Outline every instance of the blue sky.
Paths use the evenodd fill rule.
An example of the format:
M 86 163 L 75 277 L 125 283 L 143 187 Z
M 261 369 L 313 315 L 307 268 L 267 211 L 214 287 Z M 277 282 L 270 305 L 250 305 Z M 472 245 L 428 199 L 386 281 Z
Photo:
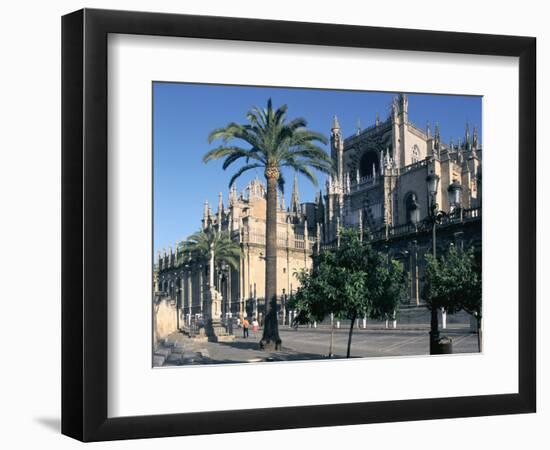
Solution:
M 221 169 L 221 160 L 204 164 L 201 159 L 204 153 L 215 146 L 208 143 L 207 137 L 210 131 L 232 121 L 245 123 L 245 113 L 254 106 L 265 107 L 268 98 L 272 98 L 275 107 L 288 104 L 288 118 L 305 117 L 309 128 L 329 136 L 333 115 L 337 114 L 345 137 L 355 133 L 358 121 L 364 129 L 374 123 L 377 111 L 382 121 L 387 118 L 394 93 L 308 89 L 273 88 L 154 82 L 153 87 L 154 214 L 154 252 L 185 238 L 200 228 L 203 206 L 206 198 L 216 210 L 219 191 L 223 193 L 225 206 L 227 204 L 228 182 L 238 165 L 231 166 L 226 172 Z M 423 129 L 430 120 L 432 131 L 436 120 L 440 125 L 441 135 L 444 142 L 464 136 L 465 122 L 478 127 L 481 141 L 481 97 L 444 95 L 409 94 L 409 119 Z M 318 189 L 299 175 L 300 201 L 313 200 L 316 191 L 324 185 L 324 177 L 320 176 Z M 240 193 L 248 181 L 256 176 L 263 178 L 259 170 L 246 173 L 236 184 Z M 286 204 L 289 204 L 293 173 L 287 174 Z

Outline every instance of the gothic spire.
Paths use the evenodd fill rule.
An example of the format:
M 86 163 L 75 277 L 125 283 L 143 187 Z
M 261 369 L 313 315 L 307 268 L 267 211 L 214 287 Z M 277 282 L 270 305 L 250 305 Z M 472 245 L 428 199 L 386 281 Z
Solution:
M 219 192 L 218 208 L 217 213 L 217 225 L 218 231 L 221 231 L 222 222 L 223 206 L 223 196 L 222 192 Z
M 333 122 L 332 129 L 340 129 L 340 125 L 336 113 L 333 118 Z
M 219 192 L 218 201 L 218 214 L 223 211 L 223 196 L 222 192 Z
M 237 200 L 237 190 L 235 184 L 233 184 L 230 189 L 229 196 L 229 203 L 232 204 L 236 202 Z
M 437 154 L 438 158 L 440 155 L 440 132 L 439 123 L 437 122 L 435 123 L 434 138 L 434 149 Z
M 290 208 L 291 212 L 296 213 L 298 213 L 299 209 L 299 202 L 298 183 L 297 176 L 295 173 L 294 175 L 293 190 L 291 196 L 291 201 Z
M 203 229 L 205 229 L 208 227 L 209 215 L 209 207 L 208 200 L 205 200 L 203 212 Z

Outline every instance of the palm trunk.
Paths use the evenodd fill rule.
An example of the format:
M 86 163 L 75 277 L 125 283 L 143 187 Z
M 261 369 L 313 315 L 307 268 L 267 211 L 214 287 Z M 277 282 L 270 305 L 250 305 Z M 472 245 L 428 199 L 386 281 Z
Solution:
M 209 287 L 210 289 L 214 288 L 214 252 L 211 248 L 210 250 L 209 259 Z
M 357 316 L 357 314 L 354 314 L 352 317 L 349 331 L 347 349 L 347 358 L 350 358 L 351 349 L 351 345 L 352 339 L 353 329 Z
M 280 348 L 281 344 L 281 340 L 279 336 L 278 327 L 276 306 L 277 284 L 277 182 L 280 174 L 278 169 L 273 167 L 268 167 L 265 174 L 267 181 L 266 228 L 265 281 L 265 315 L 263 333 L 262 339 L 260 343 L 260 347 L 266 350 L 275 350 Z

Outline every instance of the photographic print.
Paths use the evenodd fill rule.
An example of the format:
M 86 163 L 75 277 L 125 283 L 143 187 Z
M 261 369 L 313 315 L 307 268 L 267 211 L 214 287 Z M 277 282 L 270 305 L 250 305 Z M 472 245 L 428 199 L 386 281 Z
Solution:
M 153 82 L 153 234 L 152 363 L 155 368 L 209 364 L 232 364 L 351 358 L 454 354 L 482 352 L 481 256 L 482 252 L 482 97 L 461 95 Z

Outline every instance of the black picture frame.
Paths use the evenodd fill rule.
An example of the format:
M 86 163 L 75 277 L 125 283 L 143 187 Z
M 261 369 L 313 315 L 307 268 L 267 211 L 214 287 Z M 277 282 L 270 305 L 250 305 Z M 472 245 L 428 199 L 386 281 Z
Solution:
M 536 128 L 536 38 L 526 37 L 447 32 L 232 18 L 84 9 L 62 17 L 62 433 L 83 441 L 92 441 L 342 425 L 536 412 Z M 453 53 L 512 56 L 519 57 L 519 293 L 519 380 L 518 393 L 508 394 L 272 408 L 107 418 L 108 383 L 107 378 L 107 234 L 107 37 L 109 33 L 200 38 Z

